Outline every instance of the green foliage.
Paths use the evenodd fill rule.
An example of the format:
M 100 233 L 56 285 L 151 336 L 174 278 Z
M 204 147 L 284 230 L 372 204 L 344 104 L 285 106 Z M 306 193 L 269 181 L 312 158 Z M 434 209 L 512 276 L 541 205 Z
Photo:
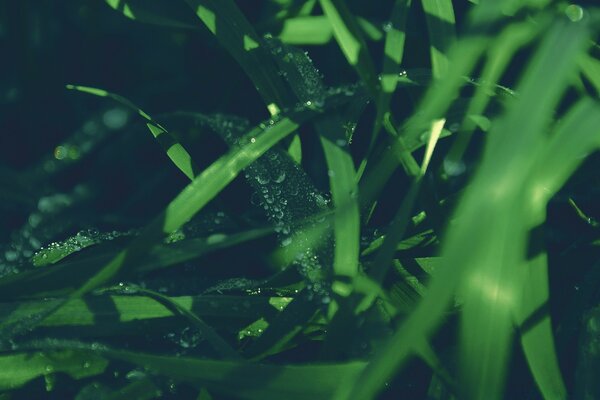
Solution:
M 152 117 L 124 96 L 88 86 L 70 85 L 66 88 L 104 98 L 97 101 L 143 120 L 121 125 L 127 139 L 95 133 L 85 140 L 73 135 L 39 165 L 23 172 L 0 168 L 0 201 L 33 210 L 21 229 L 13 231 L 0 259 L 0 365 L 6 372 L 0 378 L 0 388 L 13 398 L 26 398 L 43 379 L 46 391 L 60 394 L 64 384 L 76 387 L 77 398 L 179 398 L 174 386 L 199 399 L 372 399 L 382 397 L 449 399 L 498 399 L 506 397 L 565 399 L 583 391 L 562 374 L 578 348 L 567 332 L 579 332 L 578 317 L 597 305 L 598 223 L 573 201 L 577 184 L 597 203 L 598 181 L 592 164 L 600 143 L 600 61 L 596 39 L 600 31 L 600 9 L 544 0 L 509 1 L 398 0 L 381 5 L 349 0 L 268 0 L 254 16 L 234 0 L 105 0 L 112 19 L 125 18 L 217 46 L 239 66 L 265 106 L 265 114 L 240 116 L 181 110 Z M 141 186 L 133 197 L 117 194 L 120 209 L 107 212 L 97 192 L 76 186 L 68 193 L 57 192 L 56 175 L 83 166 L 110 170 L 115 157 L 129 158 L 136 166 L 120 173 L 133 173 Z M 572 240 L 559 229 L 560 246 L 544 242 L 543 229 L 554 230 L 551 209 L 567 196 L 582 233 Z M 587 280 L 586 293 L 572 297 L 553 275 L 576 263 Z M 153 139 L 176 168 L 154 154 L 161 171 L 157 178 L 135 158 Z M 242 89 L 233 94 L 209 93 L 226 108 L 246 101 Z M 152 183 L 162 175 L 176 184 L 171 193 Z M 142 121 L 154 137 L 134 135 Z M 569 301 L 575 304 L 566 314 L 552 305 Z M 128 215 L 136 207 L 149 209 L 135 220 Z M 102 178 L 92 177 L 88 186 L 94 188 Z M 93 222 L 78 223 L 80 214 Z M 512 355 L 516 347 L 524 359 Z

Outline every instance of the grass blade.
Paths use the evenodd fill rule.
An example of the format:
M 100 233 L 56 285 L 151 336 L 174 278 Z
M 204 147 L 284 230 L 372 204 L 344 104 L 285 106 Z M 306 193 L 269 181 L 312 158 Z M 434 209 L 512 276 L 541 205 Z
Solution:
M 281 109 L 290 105 L 288 92 L 285 86 L 261 40 L 243 14 L 232 0 L 186 0 L 187 4 L 191 7 L 206 26 L 216 37 L 220 44 L 225 48 L 244 70 L 253 83 L 266 104 L 271 115 L 278 114 Z
M 193 161 L 192 158 L 185 148 L 181 145 L 173 135 L 169 133 L 166 129 L 133 103 L 127 99 L 119 95 L 100 89 L 90 87 L 74 85 L 66 85 L 67 89 L 74 90 L 102 97 L 108 97 L 129 108 L 138 114 L 147 121 L 147 126 L 152 134 L 175 165 L 192 181 L 198 175 L 199 169 Z
M 429 33 L 431 60 L 433 74 L 436 79 L 440 79 L 447 73 L 449 66 L 449 61 L 447 53 L 453 43 L 456 39 L 455 20 L 453 5 L 451 0 L 421 0 L 422 5 L 425 12 L 427 26 Z
M 333 29 L 334 36 L 347 60 L 356 70 L 372 96 L 377 96 L 379 85 L 376 72 L 358 23 L 347 7 L 343 0 L 320 0 L 321 7 L 329 20 Z

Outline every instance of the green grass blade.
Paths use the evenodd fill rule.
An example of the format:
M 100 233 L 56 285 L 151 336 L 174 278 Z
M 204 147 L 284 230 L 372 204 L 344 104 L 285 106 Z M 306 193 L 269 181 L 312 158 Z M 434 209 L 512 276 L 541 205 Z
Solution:
M 497 84 L 517 51 L 532 40 L 544 26 L 547 26 L 547 21 L 543 19 L 534 24 L 528 21 L 524 23 L 510 25 L 504 30 L 490 47 L 487 55 L 488 61 L 485 65 L 482 73 L 481 84 L 477 88 L 474 96 L 470 101 L 468 110 L 460 131 L 447 157 L 447 163 L 450 167 L 460 165 L 462 157 L 470 141 L 472 134 L 476 127 L 475 122 L 468 118 L 472 115 L 482 115 L 494 94 L 493 87 Z
M 171 134 L 160 124 L 129 100 L 121 96 L 101 89 L 83 86 L 73 85 L 66 85 L 67 89 L 74 90 L 102 97 L 107 97 L 129 108 L 138 114 L 147 121 L 147 125 L 154 138 L 156 139 L 168 156 L 177 167 L 191 180 L 197 176 L 199 169 L 193 161 L 191 156 L 178 140 Z
M 155 299 L 134 293 L 125 295 L 104 293 L 79 299 L 70 299 L 57 311 L 40 322 L 39 326 L 45 328 L 67 327 L 71 330 L 82 328 L 96 328 L 94 334 L 101 335 L 104 330 L 100 331 L 101 327 L 95 326 L 98 318 L 114 321 L 117 325 L 145 321 L 155 321 L 176 316 L 176 311 Z M 169 297 L 169 301 L 176 304 L 179 308 L 193 313 L 204 318 L 212 318 L 216 317 L 242 321 L 258 319 L 267 315 L 275 314 L 283 310 L 281 305 L 291 302 L 292 298 L 284 297 L 214 295 L 207 294 L 196 296 L 177 296 Z M 33 315 L 43 310 L 49 304 L 60 304 L 63 299 L 35 300 L 16 302 L 16 301 L 0 303 L 0 315 L 5 316 L 12 312 L 17 313 L 21 316 Z M 111 307 L 101 307 L 107 303 L 111 303 Z
M 421 0 L 422 5 L 425 12 L 426 20 L 429 33 L 431 61 L 434 77 L 438 79 L 445 76 L 449 67 L 449 61 L 447 53 L 453 43 L 456 39 L 455 18 L 453 5 L 451 0 Z
M 222 358 L 235 360 L 241 358 L 239 354 L 220 336 L 216 332 L 214 329 L 205 322 L 195 313 L 189 309 L 180 305 L 179 303 L 166 296 L 156 292 L 136 286 L 130 286 L 122 287 L 120 286 L 117 290 L 121 291 L 138 293 L 146 296 L 158 302 L 165 307 L 175 315 L 179 315 L 189 320 Z
M 69 257 L 79 246 L 74 248 L 67 239 L 67 246 L 51 246 L 48 253 L 43 250 L 39 253 L 42 261 L 46 263 L 57 259 L 61 259 L 57 264 L 0 278 L 1 298 L 5 299 L 49 297 L 54 296 L 66 296 L 73 287 L 86 280 L 104 264 L 110 261 L 119 252 L 112 249 L 104 249 L 100 243 L 87 254 L 82 254 L 80 258 L 73 259 Z M 168 267 L 203 256 L 217 250 L 226 248 L 263 237 L 268 234 L 272 233 L 272 227 L 267 229 L 257 229 L 230 235 L 217 234 L 206 237 L 183 240 L 169 244 L 154 244 L 147 250 L 148 254 L 137 262 L 134 267 L 135 272 L 144 273 Z M 43 254 L 48 254 L 44 260 Z
M 518 226 L 518 221 L 522 221 L 523 171 L 531 170 L 533 162 L 531 153 L 543 139 L 543 130 L 565 88 L 586 40 L 587 30 L 583 24 L 566 24 L 561 22 L 554 26 L 538 51 L 520 85 L 520 97 L 513 103 L 507 116 L 496 124 L 491 132 L 479 173 L 456 211 L 462 221 L 448 232 L 443 253 L 447 264 L 433 276 L 428 292 L 416 310 L 370 364 L 351 392 L 341 393 L 342 398 L 364 399 L 373 397 L 396 368 L 404 362 L 411 353 L 411 345 L 430 333 L 441 321 L 444 311 L 460 281 L 466 284 L 462 345 L 464 360 L 462 384 L 465 396 L 471 398 L 494 398 L 500 396 L 507 353 L 512 329 L 511 308 L 514 297 L 520 293 L 517 276 L 519 257 L 523 252 L 528 226 Z M 476 248 L 470 245 L 472 238 L 487 238 Z M 499 171 L 497 165 L 511 166 Z M 493 232 L 488 231 L 490 226 L 496 227 Z
M 206 26 L 216 37 L 220 43 L 240 65 L 254 84 L 265 103 L 271 115 L 277 114 L 285 107 L 290 105 L 287 88 L 285 86 L 261 40 L 243 14 L 232 0 L 186 0 L 187 4 L 191 7 Z
M 74 379 L 82 379 L 101 374 L 108 367 L 108 361 L 102 356 L 95 354 L 86 354 L 78 351 L 68 350 L 55 350 L 39 352 L 15 352 L 11 354 L 4 354 L 0 355 L 0 368 L 4 371 L 0 375 L 0 390 L 5 391 L 15 389 L 24 385 L 28 382 L 39 377 L 45 377 L 57 373 L 63 373 L 68 375 Z M 48 387 L 49 391 L 53 387 Z
M 284 43 L 292 45 L 323 45 L 330 42 L 333 38 L 333 30 L 331 24 L 326 16 L 302 16 L 300 17 L 288 18 L 283 21 L 283 27 L 277 37 Z M 380 30 L 364 18 L 357 17 L 357 22 L 360 27 L 368 39 L 375 41 L 380 40 L 383 36 Z
M 597 94 L 600 94 L 600 60 L 597 59 L 589 55 L 584 55 L 579 62 L 579 63 L 582 74 L 589 80 L 595 89 Z
M 356 70 L 372 96 L 376 96 L 378 92 L 379 84 L 375 69 L 363 36 L 358 23 L 347 7 L 343 0 L 320 0 L 321 7 L 329 20 L 333 29 L 334 36 L 347 60 Z
M 600 135 L 593 135 L 600 123 L 600 108 L 593 101 L 585 99 L 581 101 L 573 107 L 560 123 L 538 161 L 538 166 L 532 174 L 533 219 L 532 226 L 544 223 L 546 205 L 549 200 L 562 186 L 583 160 L 584 156 L 590 151 L 600 148 Z M 516 311 L 517 322 L 520 326 L 521 343 L 531 371 L 541 392 L 545 398 L 566 399 L 567 394 L 556 355 L 549 312 L 543 310 L 549 302 L 547 255 L 543 252 L 527 262 L 527 274 L 524 278 L 523 298 Z
M 324 109 L 301 109 L 285 117 L 281 117 L 277 122 L 262 124 L 253 129 L 240 140 L 241 147 L 234 149 L 220 158 L 208 167 L 197 177 L 174 199 L 170 203 L 162 213 L 142 231 L 139 237 L 132 241 L 128 249 L 122 251 L 109 263 L 84 285 L 74 292 L 73 296 L 79 296 L 97 287 L 115 277 L 127 262 L 131 268 L 131 261 L 139 259 L 153 243 L 157 242 L 165 235 L 179 228 L 199 211 L 236 177 L 239 173 L 282 139 L 296 130 L 304 121 L 321 113 L 325 110 L 348 101 L 344 94 L 334 94 L 324 100 Z
M 176 1 L 162 0 L 105 0 L 105 3 L 113 9 L 128 18 L 139 22 L 180 29 L 198 29 L 191 17 L 186 12 L 185 6 Z
M 296 399 L 300 400 L 309 399 L 330 399 L 333 392 L 338 385 L 345 382 L 349 382 L 358 375 L 366 363 L 358 361 L 336 364 L 310 365 L 269 365 L 253 363 L 239 363 L 223 361 L 215 361 L 195 358 L 161 356 L 157 355 L 110 350 L 99 353 L 108 357 L 132 363 L 179 380 L 196 384 L 201 383 L 211 392 L 231 395 L 245 399 Z M 231 384 L 231 375 L 236 377 L 235 385 Z

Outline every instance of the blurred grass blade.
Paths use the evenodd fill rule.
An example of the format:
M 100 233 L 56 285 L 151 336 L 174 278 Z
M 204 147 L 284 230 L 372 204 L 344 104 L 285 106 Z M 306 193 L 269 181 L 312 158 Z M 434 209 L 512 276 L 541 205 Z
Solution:
M 586 54 L 579 61 L 581 71 L 585 77 L 589 80 L 595 89 L 597 95 L 600 95 L 600 60 Z
M 196 358 L 169 356 L 163 356 L 106 349 L 99 351 L 102 355 L 141 366 L 153 372 L 159 373 L 181 381 L 195 384 L 202 383 L 209 391 L 245 399 L 288 399 L 292 400 L 319 399 L 327 400 L 331 398 L 332 394 L 338 385 L 348 383 L 360 373 L 366 363 L 358 361 L 338 364 L 306 365 L 271 365 L 252 363 L 244 363 L 225 361 L 216 361 Z M 231 376 L 235 376 L 235 385 L 231 381 Z
M 357 71 L 360 77 L 365 84 L 371 96 L 376 96 L 378 92 L 379 84 L 373 63 L 358 23 L 345 4 L 344 0 L 320 0 L 321 7 L 329 20 L 333 29 L 334 36 L 347 60 Z
M 551 137 L 548 144 L 539 158 L 537 165 L 532 174 L 532 186 L 533 212 L 532 227 L 542 224 L 545 219 L 545 210 L 548 201 L 562 186 L 568 178 L 583 161 L 588 152 L 600 148 L 600 135 L 594 133 L 600 125 L 600 108 L 594 101 L 585 99 L 576 104 L 563 119 Z M 523 298 L 516 310 L 517 323 L 520 327 L 521 341 L 525 355 L 531 371 L 541 392 L 545 398 L 566 399 L 567 394 L 556 355 L 549 312 L 548 311 L 549 297 L 547 255 L 543 251 L 527 262 L 527 275 L 524 278 Z M 539 243 L 540 239 L 533 238 L 533 243 Z
M 186 29 L 198 29 L 193 20 L 189 15 L 184 5 L 177 1 L 165 0 L 105 0 L 105 3 L 118 12 L 130 19 L 144 23 L 154 24 L 171 28 Z
M 529 21 L 518 24 L 511 24 L 504 30 L 490 47 L 482 74 L 481 83 L 477 88 L 474 96 L 471 100 L 460 131 L 447 157 L 446 166 L 459 165 L 469 143 L 473 132 L 477 127 L 475 122 L 469 116 L 483 114 L 490 101 L 491 97 L 495 95 L 494 87 L 499 81 L 517 51 L 534 38 L 543 27 L 547 25 L 547 20 L 540 18 L 535 25 Z
M 271 115 L 277 114 L 285 107 L 290 105 L 287 88 L 277 71 L 270 56 L 263 46 L 262 41 L 237 6 L 233 0 L 185 0 L 210 31 L 214 34 L 220 43 L 238 63 L 252 81 L 265 103 Z
M 73 379 L 82 379 L 98 375 L 103 373 L 108 365 L 108 361 L 100 355 L 80 352 L 66 349 L 68 350 L 54 350 L 39 352 L 15 352 L 11 354 L 0 354 L 0 368 L 3 372 L 0 375 L 0 390 L 5 391 L 16 389 L 24 385 L 28 382 L 39 377 L 48 377 L 56 373 L 63 373 L 69 376 Z M 52 386 L 47 387 L 48 391 L 53 390 Z
M 176 316 L 178 312 L 155 299 L 135 293 L 127 294 L 111 294 L 105 293 L 67 301 L 63 307 L 40 322 L 39 326 L 45 328 L 53 328 L 66 327 L 73 331 L 79 328 L 94 328 L 93 335 L 103 335 L 105 331 L 112 336 L 111 329 L 122 332 L 116 325 L 155 321 Z M 292 301 L 291 297 L 282 297 L 218 295 L 211 295 L 207 294 L 195 296 L 172 296 L 168 299 L 182 310 L 188 311 L 205 318 L 212 318 L 217 317 L 234 320 L 255 320 L 267 315 L 276 314 L 286 308 L 281 306 Z M 44 310 L 47 306 L 60 304 L 64 299 L 52 299 L 50 300 L 36 300 L 4 302 L 0 303 L 0 314 L 4 317 L 12 312 L 21 316 L 32 315 Z M 96 321 L 101 317 L 107 326 L 99 327 Z M 134 324 L 131 329 L 139 329 Z M 105 307 L 108 303 L 112 307 Z
M 429 34 L 431 61 L 434 77 L 439 79 L 446 75 L 449 67 L 449 61 L 447 53 L 453 43 L 456 39 L 455 18 L 453 5 L 451 0 L 421 0 L 425 15 Z
M 147 126 L 152 134 L 175 165 L 191 180 L 195 178 L 199 172 L 199 169 L 193 161 L 191 156 L 178 140 L 161 125 L 146 113 L 129 100 L 121 96 L 101 89 L 83 86 L 73 85 L 66 85 L 67 89 L 74 90 L 102 97 L 108 97 L 129 108 L 138 114 L 147 121 Z
M 528 226 L 518 225 L 525 224 L 522 206 L 525 180 L 524 172 L 531 171 L 534 161 L 531 152 L 538 149 L 544 137 L 543 131 L 559 100 L 582 52 L 587 36 L 587 30 L 584 24 L 567 24 L 561 21 L 553 26 L 530 64 L 519 88 L 520 97 L 512 103 L 507 116 L 494 125 L 487 144 L 479 173 L 462 200 L 456 213 L 461 220 L 447 234 L 443 255 L 447 264 L 434 274 L 428 292 L 416 310 L 370 364 L 351 392 L 340 392 L 342 398 L 364 399 L 373 397 L 397 367 L 404 363 L 411 352 L 411 346 L 422 337 L 428 335 L 441 321 L 445 309 L 460 280 L 463 284 L 465 302 L 461 346 L 463 363 L 461 388 L 466 398 L 496 398 L 501 396 L 504 374 L 512 329 L 511 308 L 521 289 L 518 285 L 519 257 L 523 252 Z M 480 245 L 475 248 L 469 245 L 474 238 L 479 238 Z M 497 165 L 506 165 L 504 169 L 498 171 Z M 494 226 L 494 231 L 490 232 L 489 226 Z

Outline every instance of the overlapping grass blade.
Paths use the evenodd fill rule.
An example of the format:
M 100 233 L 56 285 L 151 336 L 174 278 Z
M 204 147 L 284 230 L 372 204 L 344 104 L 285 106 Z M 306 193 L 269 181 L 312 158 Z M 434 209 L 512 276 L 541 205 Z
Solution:
M 379 84 L 373 63 L 358 23 L 356 19 L 348 9 L 343 0 L 320 0 L 320 4 L 332 27 L 334 36 L 347 60 L 356 70 L 372 96 L 376 97 L 379 90 Z
M 67 85 L 67 89 L 74 90 L 102 97 L 108 97 L 129 108 L 138 114 L 147 121 L 147 126 L 154 137 L 159 143 L 168 156 L 179 169 L 191 180 L 195 178 L 199 172 L 199 169 L 193 161 L 192 157 L 177 139 L 171 134 L 160 124 L 129 100 L 121 96 L 101 89 L 83 86 L 73 85 Z
M 537 168 L 532 172 L 531 197 L 533 201 L 531 216 L 531 224 L 532 228 L 542 223 L 545 219 L 546 204 L 581 163 L 588 152 L 600 148 L 600 136 L 593 134 L 600 123 L 600 107 L 591 100 L 582 100 L 573 107 L 557 128 L 543 152 L 538 159 Z M 541 392 L 545 398 L 568 398 L 562 378 L 555 350 L 550 319 L 547 309 L 549 298 L 547 256 L 545 252 L 541 252 L 527 262 L 527 274 L 524 278 L 523 297 L 515 312 L 520 329 L 522 346 L 531 371 Z
M 434 77 L 437 79 L 444 77 L 449 67 L 449 60 L 446 53 L 456 39 L 455 18 L 453 5 L 451 0 L 421 0 L 422 5 L 425 12 L 427 26 L 429 34 L 431 61 Z
M 65 296 L 76 286 L 87 279 L 102 265 L 110 261 L 119 252 L 111 247 L 106 248 L 98 244 L 96 248 L 76 259 L 68 258 L 75 250 L 69 246 L 53 256 L 49 256 L 42 261 L 52 261 L 53 257 L 65 258 L 55 265 L 10 275 L 0 278 L 1 298 L 6 299 L 47 297 L 52 296 Z M 263 237 L 272 232 L 272 228 L 253 230 L 230 235 L 218 234 L 202 238 L 183 240 L 170 244 L 150 244 L 147 256 L 142 258 L 132 267 L 136 272 L 143 273 L 164 268 L 200 257 L 219 249 L 223 249 Z
M 216 37 L 220 43 L 240 65 L 252 81 L 265 103 L 271 115 L 277 114 L 285 107 L 290 106 L 288 91 L 281 77 L 277 72 L 272 60 L 252 26 L 232 0 L 186 0 L 187 4 L 191 7 L 206 26 Z
M 65 349 L 67 350 L 55 350 L 35 352 L 15 352 L 11 354 L 4 354 L 0 355 L 0 368 L 4 371 L 0 375 L 0 390 L 5 391 L 19 388 L 34 379 L 58 373 L 63 373 L 68 375 L 74 379 L 81 379 L 93 376 L 98 375 L 104 372 L 108 365 L 108 361 L 102 356 L 97 354 L 87 354 L 74 350 Z M 48 390 L 53 389 L 48 386 Z
M 562 21 L 554 25 L 529 67 L 519 88 L 520 96 L 511 106 L 508 114 L 493 127 L 479 173 L 456 211 L 462 220 L 448 232 L 443 254 L 446 264 L 433 278 L 427 294 L 416 310 L 369 366 L 351 391 L 339 394 L 346 398 L 371 398 L 396 368 L 404 362 L 411 352 L 410 345 L 428 335 L 441 321 L 443 312 L 459 282 L 463 282 L 462 288 L 465 301 L 462 335 L 463 365 L 462 371 L 464 395 L 469 398 L 493 398 L 500 396 L 512 329 L 512 309 L 521 291 L 518 277 L 520 256 L 524 254 L 527 226 L 522 204 L 526 186 L 522 171 L 532 171 L 535 157 L 544 138 L 543 132 L 559 100 L 582 52 L 587 35 L 587 28 L 582 24 L 567 24 Z M 466 247 L 473 237 L 486 238 L 478 248 Z M 511 167 L 499 171 L 498 164 Z M 491 225 L 495 231 L 488 231 Z
M 138 293 L 146 296 L 158 302 L 175 315 L 182 316 L 191 322 L 219 355 L 224 359 L 230 359 L 235 360 L 241 358 L 239 354 L 210 326 L 195 313 L 191 310 L 182 306 L 177 302 L 168 297 L 157 292 L 136 286 L 129 286 L 125 287 L 119 287 L 117 290 L 121 291 Z
M 458 165 L 470 141 L 473 132 L 477 126 L 473 120 L 468 118 L 470 115 L 482 115 L 489 103 L 493 94 L 493 86 L 497 84 L 502 75 L 505 71 L 516 52 L 535 37 L 539 31 L 548 24 L 548 20 L 540 18 L 535 25 L 528 21 L 524 23 L 511 24 L 504 30 L 490 47 L 487 56 L 488 62 L 486 62 L 482 73 L 481 84 L 477 89 L 474 96 L 470 101 L 467 116 L 464 120 L 460 131 L 447 157 L 447 162 L 451 169 L 453 165 Z
M 160 356 L 138 353 L 115 351 L 109 351 L 105 355 L 109 357 L 136 364 L 176 379 L 195 384 L 201 383 L 210 390 L 216 393 L 232 395 L 245 399 L 329 399 L 337 386 L 343 382 L 348 382 L 359 373 L 364 366 L 364 362 L 357 361 L 339 364 L 307 365 L 266 365 L 251 363 L 238 363 L 179 357 Z M 237 384 L 231 385 L 231 376 L 235 376 Z
M 115 321 L 115 324 L 125 324 L 138 321 L 145 321 L 158 320 L 175 316 L 174 311 L 152 298 L 133 293 L 129 294 L 113 294 L 106 293 L 78 299 L 69 299 L 63 307 L 42 321 L 39 326 L 47 328 L 67 327 L 72 330 L 83 327 L 94 327 L 98 318 Z M 193 296 L 177 296 L 168 298 L 180 308 L 205 318 L 217 317 L 235 320 L 255 320 L 282 310 L 281 305 L 289 303 L 293 298 L 284 297 L 214 295 L 205 295 Z M 24 315 L 32 315 L 44 310 L 49 304 L 59 304 L 62 299 L 34 300 L 18 302 L 6 302 L 0 303 L 0 313 L 5 316 L 10 311 Z M 109 303 L 112 307 L 101 307 Z M 97 330 L 97 334 L 102 335 L 101 331 Z

